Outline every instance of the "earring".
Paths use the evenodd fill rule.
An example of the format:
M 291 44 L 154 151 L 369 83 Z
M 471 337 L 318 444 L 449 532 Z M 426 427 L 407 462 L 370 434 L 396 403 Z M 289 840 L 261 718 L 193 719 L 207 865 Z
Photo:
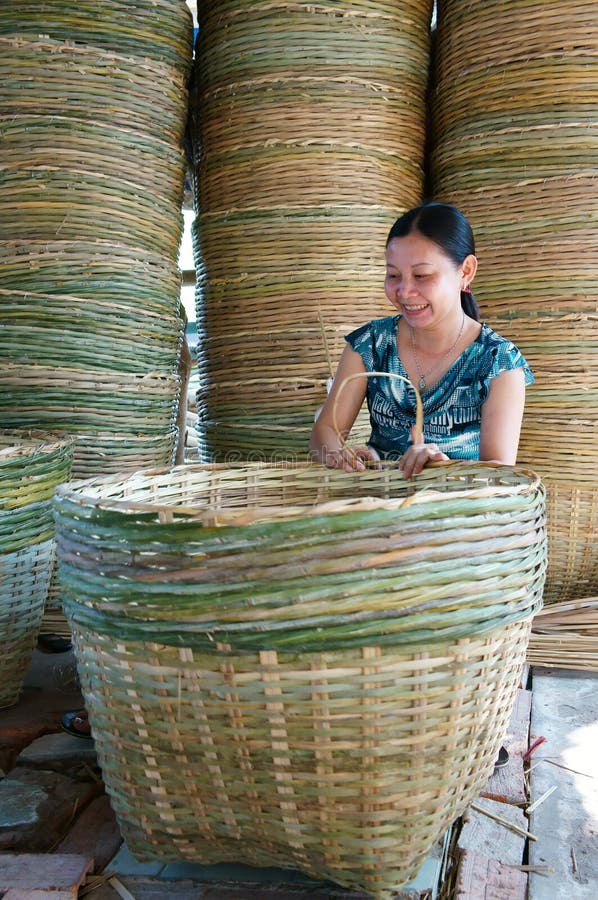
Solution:
M 469 294 L 471 293 L 471 289 L 469 285 L 465 285 L 462 290 L 466 293 Z

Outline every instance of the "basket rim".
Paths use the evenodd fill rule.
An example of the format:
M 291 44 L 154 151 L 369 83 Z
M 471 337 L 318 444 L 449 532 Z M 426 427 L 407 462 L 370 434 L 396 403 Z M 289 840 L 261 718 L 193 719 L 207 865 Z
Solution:
M 44 433 L 39 433 L 40 429 L 22 430 L 14 430 L 8 429 L 0 431 L 0 464 L 8 460 L 13 460 L 19 457 L 28 458 L 34 457 L 39 454 L 48 454 L 61 449 L 72 447 L 76 441 L 73 436 L 65 432 L 57 433 L 49 429 Z M 4 442 L 10 440 L 9 444 Z
M 235 472 L 258 476 L 260 472 L 298 474 L 321 473 L 325 484 L 352 474 L 329 469 L 317 462 L 251 462 L 192 464 L 139 470 L 123 477 L 123 473 L 69 481 L 57 486 L 54 502 L 66 501 L 80 507 L 129 515 L 150 513 L 155 515 L 160 524 L 195 523 L 208 527 L 241 526 L 279 522 L 300 518 L 398 510 L 416 504 L 435 502 L 447 493 L 434 487 L 436 475 L 434 469 L 452 470 L 456 477 L 477 473 L 492 473 L 500 480 L 501 484 L 471 485 L 450 492 L 451 499 L 475 499 L 500 495 L 514 496 L 537 491 L 541 485 L 541 478 L 533 469 L 522 465 L 513 466 L 478 460 L 453 460 L 429 466 L 416 478 L 423 486 L 406 496 L 387 499 L 365 494 L 346 498 L 298 505 L 239 507 L 216 506 L 202 503 L 178 505 L 156 501 L 150 502 L 132 499 L 120 500 L 92 493 L 127 483 L 149 484 L 164 476 L 174 479 L 183 474 L 191 477 L 200 474 Z M 398 470 L 398 463 L 386 463 L 381 470 Z

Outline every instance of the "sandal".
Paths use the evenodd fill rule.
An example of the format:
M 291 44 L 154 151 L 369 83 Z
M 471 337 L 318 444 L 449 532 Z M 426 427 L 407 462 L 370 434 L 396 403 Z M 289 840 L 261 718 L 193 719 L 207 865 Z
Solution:
M 60 720 L 60 724 L 63 730 L 70 734 L 83 739 L 93 740 L 92 736 L 87 711 L 82 709 L 65 713 Z
M 509 754 L 505 747 L 501 746 L 496 760 L 494 766 L 494 772 L 498 769 L 503 768 L 508 765 L 509 761 Z
M 72 644 L 71 640 L 53 633 L 46 633 L 38 635 L 38 649 L 43 652 L 48 653 L 64 653 L 70 651 L 72 648 Z

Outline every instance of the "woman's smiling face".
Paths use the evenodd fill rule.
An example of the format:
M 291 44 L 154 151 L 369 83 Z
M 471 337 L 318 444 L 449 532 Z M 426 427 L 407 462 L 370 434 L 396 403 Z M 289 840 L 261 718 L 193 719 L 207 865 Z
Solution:
M 386 265 L 385 292 L 388 299 L 413 327 L 437 324 L 461 311 L 460 291 L 468 282 L 463 266 L 456 265 L 437 244 L 415 231 L 406 236 L 391 239 L 386 250 Z

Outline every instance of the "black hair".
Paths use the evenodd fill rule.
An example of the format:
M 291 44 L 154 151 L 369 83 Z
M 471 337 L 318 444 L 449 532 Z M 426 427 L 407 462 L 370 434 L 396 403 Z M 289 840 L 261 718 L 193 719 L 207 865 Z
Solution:
M 393 238 L 404 237 L 415 231 L 434 242 L 458 267 L 469 254 L 475 255 L 475 242 L 472 229 L 466 217 L 454 205 L 437 202 L 427 202 L 406 212 L 396 220 L 389 232 L 386 247 Z M 465 314 L 480 322 L 480 311 L 472 291 L 461 291 L 461 304 Z

